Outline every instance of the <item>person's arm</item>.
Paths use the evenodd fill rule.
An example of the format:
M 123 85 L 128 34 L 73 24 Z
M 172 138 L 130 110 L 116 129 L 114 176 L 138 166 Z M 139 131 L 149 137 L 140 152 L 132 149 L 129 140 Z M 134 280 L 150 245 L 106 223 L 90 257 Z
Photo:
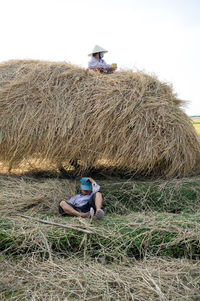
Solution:
M 95 193 L 99 191 L 100 189 L 100 185 L 97 184 L 92 178 L 88 178 L 87 182 L 88 181 L 90 181 L 92 184 L 92 192 Z
M 103 67 L 101 67 L 97 69 L 101 71 L 100 72 L 104 73 L 108 73 L 109 74 L 114 72 L 117 68 L 116 67 L 112 67 L 112 65 L 107 64 L 105 61 L 101 62 L 102 66 Z
M 99 63 L 100 64 L 100 68 L 109 69 L 110 67 L 110 65 L 106 63 L 102 58 Z

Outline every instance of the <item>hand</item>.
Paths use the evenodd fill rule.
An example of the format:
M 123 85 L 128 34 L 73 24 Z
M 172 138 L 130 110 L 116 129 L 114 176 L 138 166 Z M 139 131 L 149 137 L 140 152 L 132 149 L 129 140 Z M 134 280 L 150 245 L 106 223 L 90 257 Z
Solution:
M 117 69 L 117 65 L 118 64 L 114 63 L 110 65 L 110 68 L 115 71 Z
M 95 181 L 90 177 L 86 180 L 86 182 L 89 181 L 92 183 Z

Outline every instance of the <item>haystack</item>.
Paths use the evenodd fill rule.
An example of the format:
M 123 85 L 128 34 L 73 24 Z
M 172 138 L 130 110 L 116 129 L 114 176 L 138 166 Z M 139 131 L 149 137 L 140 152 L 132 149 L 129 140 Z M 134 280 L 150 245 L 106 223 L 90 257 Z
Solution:
M 196 172 L 200 165 L 200 142 L 190 120 L 181 108 L 183 102 L 177 99 L 170 86 L 159 81 L 156 77 L 148 75 L 142 72 L 121 71 L 108 75 L 99 74 L 69 64 L 34 61 L 11 61 L 0 65 L 0 161 L 9 164 L 10 168 L 30 159 L 48 160 L 49 164 L 55 164 L 59 166 L 68 162 L 76 161 L 79 165 L 79 173 L 88 172 L 93 168 L 111 169 L 121 173 L 172 177 L 173 176 L 186 176 Z

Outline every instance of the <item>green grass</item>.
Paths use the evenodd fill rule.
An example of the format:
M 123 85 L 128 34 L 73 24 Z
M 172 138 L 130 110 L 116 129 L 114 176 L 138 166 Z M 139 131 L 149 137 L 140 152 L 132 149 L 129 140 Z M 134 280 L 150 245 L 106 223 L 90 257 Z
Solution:
M 195 119 L 197 120 L 192 120 L 193 125 L 198 135 L 200 135 L 200 119 Z
M 2 294 L 3 295 L 5 299 L 3 300 L 8 300 L 12 299 L 17 300 L 23 300 L 24 294 L 25 296 L 23 289 L 18 290 L 5 288 L 1 287 L 0 288 L 0 294 Z
M 38 232 L 38 223 L 31 221 L 26 222 L 23 220 L 15 223 L 14 228 L 8 228 L 9 220 L 1 220 L 0 232 L 1 246 L 1 250 L 4 254 L 11 255 L 15 255 L 36 253 L 40 256 L 47 258 L 49 257 L 49 251 L 53 254 L 62 254 L 62 256 L 69 257 L 73 255 L 88 256 L 95 258 L 105 257 L 107 261 L 120 260 L 125 257 L 138 258 L 142 258 L 146 256 L 168 256 L 176 258 L 186 257 L 196 259 L 200 258 L 200 238 L 198 234 L 200 230 L 200 215 L 184 215 L 162 214 L 154 213 L 152 216 L 144 214 L 133 213 L 127 216 L 108 216 L 102 221 L 96 221 L 91 224 L 84 224 L 84 227 L 89 228 L 97 234 L 90 235 L 75 231 L 39 224 L 40 228 Z M 57 222 L 69 224 L 74 223 L 79 223 L 77 218 L 60 218 Z M 48 219 L 43 214 L 42 219 Z M 26 234 L 22 229 L 26 228 Z
M 75 218 L 63 218 L 59 216 L 57 211 L 52 211 L 51 207 L 46 207 L 44 212 L 34 206 L 33 216 L 48 219 L 59 223 L 74 224 L 80 227 L 85 222 L 84 227 L 91 229 L 97 234 L 93 235 L 88 235 L 78 232 L 50 226 L 45 226 L 34 221 L 26 221 L 19 217 L 17 219 L 9 218 L 0 219 L 0 251 L 8 255 L 16 255 L 28 253 L 35 253 L 48 258 L 50 252 L 67 256 L 71 256 L 74 252 L 82 256 L 100 257 L 105 255 L 108 260 L 123 258 L 127 256 L 130 257 L 141 258 L 147 255 L 169 256 L 179 258 L 186 256 L 190 258 L 199 258 L 200 254 L 199 240 L 200 238 L 197 234 L 200 227 L 200 179 L 199 177 L 167 181 L 138 181 L 117 179 L 98 180 L 103 194 L 104 202 L 105 218 L 103 221 L 90 224 L 84 220 Z M 26 214 L 23 208 L 23 213 Z
M 86 287 L 91 288 L 87 293 L 88 301 L 96 295 L 98 300 L 132 300 L 133 294 L 147 290 L 150 282 L 146 281 L 150 274 L 144 274 L 144 290 L 141 289 L 142 276 L 138 281 L 138 287 L 132 288 L 138 278 L 138 267 L 143 268 L 143 261 L 149 261 L 149 272 L 155 271 L 154 282 L 159 273 L 159 283 L 162 278 L 161 289 L 168 288 L 164 293 L 167 299 L 170 285 L 174 285 L 174 291 L 169 300 L 173 300 L 176 293 L 181 301 L 186 295 L 188 300 L 193 300 L 191 296 L 198 298 L 199 286 L 199 268 L 195 265 L 200 262 L 200 178 L 195 178 L 176 179 L 168 181 L 155 180 L 143 181 L 130 180 L 117 178 L 97 179 L 102 191 L 104 202 L 105 218 L 100 221 L 90 221 L 74 217 L 62 217 L 58 215 L 55 199 L 47 198 L 45 193 L 39 204 L 33 193 L 33 200 L 26 204 L 26 200 L 20 203 L 21 191 L 8 201 L 8 214 L 6 213 L 7 203 L 2 203 L 2 211 L 0 219 L 0 266 L 3 272 L 0 278 L 0 300 L 31 300 L 33 294 L 37 300 L 44 300 L 47 293 L 51 296 L 57 296 L 59 291 L 59 299 L 77 300 L 77 296 L 84 301 Z M 27 215 L 63 224 L 92 230 L 95 234 L 88 234 L 55 226 L 44 224 L 14 215 L 20 212 Z M 180 265 L 180 273 L 176 275 L 179 264 L 186 262 L 195 263 L 193 268 L 189 272 L 190 264 L 184 267 L 184 272 Z M 187 288 L 187 293 L 183 290 L 177 292 L 177 288 L 182 282 L 184 287 L 192 282 L 191 287 Z M 147 300 L 154 290 L 154 284 L 144 298 L 139 297 L 135 300 Z M 171 274 L 160 277 L 160 272 L 169 273 L 172 263 L 176 263 Z M 98 279 L 105 281 L 100 293 Z M 64 183 L 56 182 L 56 186 L 59 191 Z M 91 282 L 96 274 L 97 288 Z M 166 260 L 170 260 L 169 264 L 165 267 L 160 266 Z M 129 276 L 134 270 L 136 275 L 132 280 Z M 117 277 L 112 272 L 120 267 Z M 153 296 L 151 300 L 161 300 L 159 296 Z M 122 290 L 122 282 L 129 281 Z M 110 296 L 104 299 L 104 292 Z M 79 281 L 71 280 L 78 276 Z M 171 279 L 168 286 L 164 284 Z M 74 277 L 74 272 L 78 266 L 77 272 Z M 58 285 L 52 286 L 56 280 Z M 46 297 L 54 301 L 54 297 Z M 87 276 L 84 269 L 88 268 Z M 116 288 L 116 278 L 119 282 Z M 156 269 L 152 264 L 152 257 Z M 85 281 L 81 282 L 85 274 Z M 110 266 L 110 274 L 107 273 Z M 126 297 L 128 292 L 130 298 Z M 128 262 L 132 263 L 127 267 Z M 7 273 L 6 278 L 3 273 Z M 114 295 L 111 299 L 110 294 Z
M 103 192 L 104 200 L 104 207 L 107 213 L 128 214 L 134 211 L 142 212 L 147 210 L 152 211 L 175 213 L 187 212 L 192 213 L 200 210 L 200 178 L 189 179 L 167 181 L 130 181 L 120 180 L 113 183 L 113 181 L 103 181 L 99 180 L 98 182 L 101 186 L 101 191 Z

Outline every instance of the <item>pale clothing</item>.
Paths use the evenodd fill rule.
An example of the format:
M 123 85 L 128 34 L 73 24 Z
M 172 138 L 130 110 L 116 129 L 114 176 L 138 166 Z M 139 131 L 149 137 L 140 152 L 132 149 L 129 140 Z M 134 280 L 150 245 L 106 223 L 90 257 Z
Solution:
M 86 195 L 78 194 L 72 197 L 68 200 L 67 199 L 67 203 L 76 207 L 81 207 L 87 204 L 89 200 L 91 200 L 92 197 L 94 193 L 98 192 L 100 190 L 100 186 L 94 181 L 92 183 L 92 192 L 90 194 Z
M 95 57 L 92 57 L 90 61 L 88 63 L 88 69 L 96 71 L 96 70 L 101 69 L 109 69 L 109 64 L 108 64 L 102 59 L 101 58 L 99 62 Z

